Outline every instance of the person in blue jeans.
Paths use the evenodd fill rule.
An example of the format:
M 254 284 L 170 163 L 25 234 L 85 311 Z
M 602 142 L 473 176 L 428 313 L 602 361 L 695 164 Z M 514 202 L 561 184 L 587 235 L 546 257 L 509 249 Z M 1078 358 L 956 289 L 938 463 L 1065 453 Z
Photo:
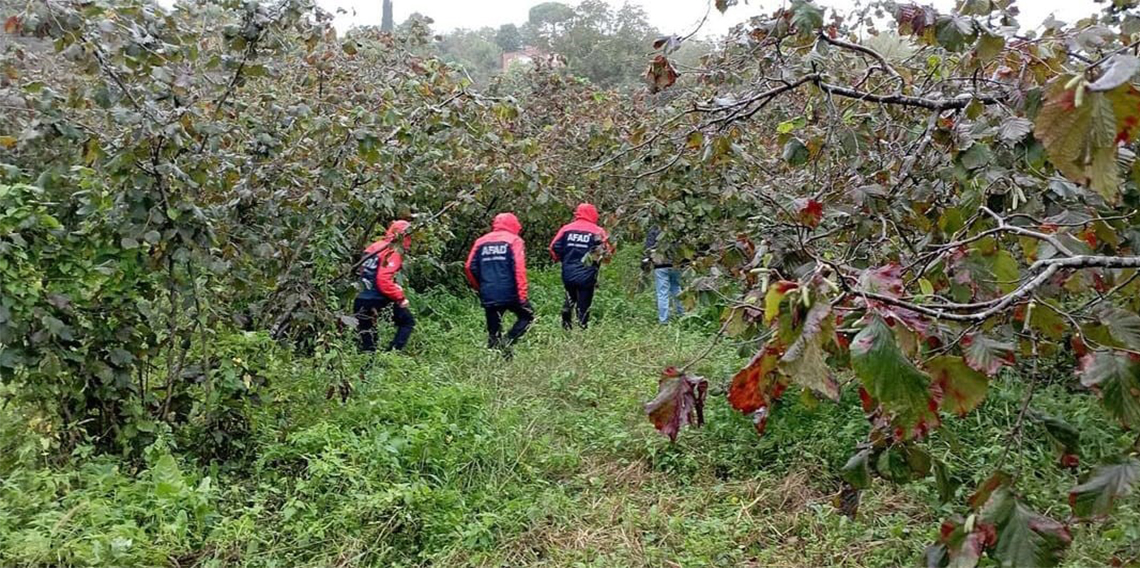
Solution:
M 660 227 L 652 227 L 648 233 L 645 245 L 645 257 L 642 262 L 647 267 L 651 266 L 653 270 L 659 323 L 664 324 L 668 322 L 671 310 L 678 317 L 682 316 L 684 312 L 680 302 L 681 283 L 680 273 L 671 254 L 662 249 L 669 248 L 660 240 L 661 232 Z

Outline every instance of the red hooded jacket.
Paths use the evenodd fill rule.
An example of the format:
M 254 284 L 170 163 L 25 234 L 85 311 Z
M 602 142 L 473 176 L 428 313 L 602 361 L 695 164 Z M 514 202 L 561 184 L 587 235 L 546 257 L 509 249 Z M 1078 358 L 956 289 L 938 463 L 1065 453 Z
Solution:
M 483 305 L 488 307 L 505 306 L 528 301 L 528 286 L 525 259 L 525 243 L 519 236 L 522 227 L 514 213 L 502 213 L 493 218 L 492 231 L 477 239 L 470 250 L 465 266 L 466 275 L 469 283 L 478 291 Z
M 392 222 L 386 233 L 385 238 L 370 245 L 364 252 L 365 259 L 361 266 L 360 275 L 364 289 L 360 295 L 365 298 L 372 297 L 384 297 L 397 303 L 403 302 L 406 298 L 401 286 L 395 282 L 395 276 L 402 266 L 402 254 L 390 245 L 403 235 L 402 246 L 405 250 L 411 242 L 406 233 L 411 223 L 404 220 L 397 220 Z
M 597 224 L 599 216 L 595 207 L 588 203 L 582 203 L 576 208 L 574 220 L 560 229 L 550 244 L 550 252 L 554 261 L 562 261 L 562 274 L 564 282 L 576 284 L 590 284 L 597 280 L 598 266 L 596 262 L 590 263 L 586 262 L 587 255 L 600 245 L 609 253 L 613 253 L 613 247 L 608 240 L 608 233 Z

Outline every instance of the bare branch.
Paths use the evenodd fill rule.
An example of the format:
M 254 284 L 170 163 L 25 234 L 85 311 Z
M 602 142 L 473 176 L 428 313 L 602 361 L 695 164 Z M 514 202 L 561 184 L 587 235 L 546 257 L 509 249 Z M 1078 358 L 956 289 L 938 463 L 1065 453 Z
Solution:
M 901 75 L 886 61 L 885 57 L 874 50 L 865 46 L 839 39 L 830 37 L 827 33 L 821 33 L 819 37 L 825 42 L 834 46 L 862 53 L 871 57 L 877 60 L 883 70 L 901 81 L 902 79 Z
M 1113 268 L 1140 268 L 1140 257 L 1093 256 L 1083 255 L 1043 260 L 1034 263 L 1030 268 L 1031 273 L 1040 270 L 1035 277 L 1023 283 L 1014 291 L 994 300 L 972 304 L 946 304 L 924 305 L 887 295 L 861 290 L 856 290 L 851 293 L 865 298 L 900 307 L 940 320 L 971 322 L 983 321 L 1027 299 L 1036 290 L 1062 269 Z M 969 313 L 958 313 L 966 310 L 979 308 L 989 306 L 982 310 Z
M 826 83 L 821 80 L 814 81 L 821 90 L 835 95 L 862 100 L 868 102 L 925 108 L 938 111 L 964 108 L 975 100 L 986 105 L 999 103 L 1002 99 L 997 97 L 972 93 L 967 93 L 948 99 L 936 99 L 917 97 L 899 94 L 885 95 L 879 95 L 855 90 Z

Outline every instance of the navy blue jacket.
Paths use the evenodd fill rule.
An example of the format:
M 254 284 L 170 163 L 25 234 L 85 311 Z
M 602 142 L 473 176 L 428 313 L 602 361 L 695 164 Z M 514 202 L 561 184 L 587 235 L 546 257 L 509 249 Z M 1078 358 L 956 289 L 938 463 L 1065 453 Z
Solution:
M 465 265 L 466 274 L 469 282 L 479 293 L 482 305 L 488 307 L 501 307 L 517 305 L 528 301 L 528 285 L 526 273 L 524 241 L 517 235 L 521 230 L 521 226 L 514 214 L 502 213 L 495 218 L 492 226 L 493 230 L 476 240 L 471 249 Z
M 587 261 L 587 256 L 600 245 L 612 254 L 612 246 L 609 242 L 607 232 L 597 224 L 598 214 L 596 209 L 592 204 L 584 203 L 577 207 L 574 221 L 562 227 L 551 242 L 550 249 L 553 260 L 562 262 L 562 280 L 568 284 L 591 286 L 596 283 L 599 270 L 599 263 L 595 261 Z

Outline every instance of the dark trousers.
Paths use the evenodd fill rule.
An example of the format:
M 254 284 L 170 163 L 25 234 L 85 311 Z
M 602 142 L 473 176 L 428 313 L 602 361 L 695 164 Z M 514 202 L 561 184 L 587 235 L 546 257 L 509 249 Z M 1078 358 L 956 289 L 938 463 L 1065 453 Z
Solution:
M 488 348 L 508 347 L 524 335 L 534 319 L 534 312 L 530 304 L 525 302 L 501 306 L 485 306 L 485 310 L 488 334 Z M 507 334 L 505 343 L 502 339 L 502 316 L 507 311 L 514 313 L 517 319 Z
M 572 317 L 576 311 L 578 324 L 583 328 L 588 327 L 589 312 L 594 296 L 596 283 L 592 282 L 585 284 L 575 284 L 563 281 L 566 293 L 566 297 L 562 311 L 562 324 L 565 329 L 572 329 Z
M 391 306 L 393 323 L 396 327 L 396 332 L 387 350 L 402 350 L 406 345 L 415 325 L 415 319 L 408 308 L 401 307 L 387 298 L 363 298 L 357 297 L 354 302 L 354 312 L 358 322 L 358 332 L 361 351 L 372 352 L 376 350 L 376 341 L 377 337 L 376 322 L 379 317 L 380 312 Z

